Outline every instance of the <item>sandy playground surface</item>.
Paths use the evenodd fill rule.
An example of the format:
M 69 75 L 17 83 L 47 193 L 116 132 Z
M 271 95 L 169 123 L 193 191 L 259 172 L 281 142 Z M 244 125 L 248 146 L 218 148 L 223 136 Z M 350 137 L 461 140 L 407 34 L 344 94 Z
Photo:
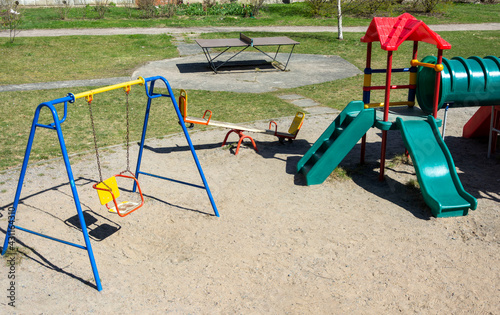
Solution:
M 487 141 L 460 138 L 462 127 L 476 108 L 449 110 L 446 139 L 465 189 L 479 199 L 478 209 L 465 217 L 433 219 L 419 191 L 406 185 L 410 179 L 416 179 L 414 168 L 407 164 L 388 163 L 385 182 L 378 182 L 381 132 L 377 129 L 369 130 L 366 164 L 359 168 L 359 143 L 340 165 L 353 171 L 351 180 L 330 179 L 322 185 L 305 187 L 303 178 L 295 173 L 298 160 L 333 120 L 336 114 L 308 115 L 296 141 L 282 145 L 271 136 L 253 134 L 260 152 L 245 145 L 235 157 L 229 149 L 220 147 L 227 130 L 192 131 L 191 135 L 221 217 L 214 217 L 205 190 L 144 176 L 140 178 L 146 201 L 144 207 L 125 218 L 106 212 L 91 187 L 97 175 L 93 154 L 72 158 L 72 165 L 83 209 L 87 217 L 103 291 L 97 292 L 86 251 L 17 231 L 17 245 L 22 254 L 15 259 L 15 309 L 9 306 L 9 266 L 3 261 L 0 270 L 0 313 L 24 314 L 111 313 L 178 314 L 459 314 L 467 313 L 498 314 L 500 307 L 499 236 L 500 166 L 498 158 L 486 159 Z M 82 245 L 82 233 L 72 225 L 76 213 L 63 164 L 59 160 L 29 168 L 15 224 Z M 152 139 L 147 142 L 142 170 L 197 184 L 201 182 L 182 133 L 162 139 Z M 0 223 L 2 241 L 7 225 L 7 207 L 12 204 L 19 170 L 0 174 L 2 216 Z M 105 177 L 124 168 L 124 150 L 120 148 L 103 155 Z M 404 148 L 398 131 L 389 133 L 388 158 L 401 154 Z M 281 124 L 288 125 L 292 117 L 278 119 Z M 258 121 L 255 126 L 265 129 L 267 122 Z

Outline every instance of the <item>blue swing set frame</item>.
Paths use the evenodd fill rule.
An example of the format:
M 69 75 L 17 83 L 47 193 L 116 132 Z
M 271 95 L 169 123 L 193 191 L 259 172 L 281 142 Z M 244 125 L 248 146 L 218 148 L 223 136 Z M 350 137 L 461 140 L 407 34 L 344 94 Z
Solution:
M 152 100 L 156 98 L 167 97 L 171 100 L 177 115 L 179 121 L 182 121 L 182 116 L 170 85 L 166 79 L 160 76 L 145 78 L 140 77 L 138 80 L 121 83 L 74 95 L 70 93 L 65 97 L 42 103 L 38 105 L 35 112 L 26 150 L 20 174 L 13 205 L 9 212 L 9 216 L 8 225 L 2 250 L 2 255 L 5 255 L 13 236 L 13 229 L 23 231 L 71 246 L 86 250 L 88 254 L 94 277 L 97 290 L 101 291 L 102 287 L 90 240 L 72 170 L 63 134 L 60 125 L 66 121 L 68 109 L 68 103 L 74 103 L 77 98 L 86 97 L 91 97 L 95 94 L 137 84 L 144 85 L 147 97 L 148 97 L 139 151 L 136 168 L 135 176 L 137 179 L 140 174 L 174 182 L 188 185 L 206 190 L 209 199 L 214 212 L 215 216 L 220 217 L 218 211 L 201 166 L 188 132 L 184 124 L 180 124 L 189 146 L 194 160 L 203 183 L 203 185 L 197 185 L 161 176 L 140 171 L 147 128 Z M 33 142 L 37 127 L 55 130 L 57 134 L 68 177 L 84 240 L 84 245 L 74 243 L 63 240 L 30 230 L 14 224 L 17 210 L 25 177 Z M 49 109 L 52 115 L 54 122 L 47 125 L 38 122 L 41 110 L 45 107 Z M 163 82 L 167 88 L 168 94 L 155 93 L 154 88 L 157 81 Z M 62 103 L 64 107 L 64 113 L 62 118 L 60 119 L 55 106 Z M 134 182 L 133 191 L 136 192 L 136 182 Z

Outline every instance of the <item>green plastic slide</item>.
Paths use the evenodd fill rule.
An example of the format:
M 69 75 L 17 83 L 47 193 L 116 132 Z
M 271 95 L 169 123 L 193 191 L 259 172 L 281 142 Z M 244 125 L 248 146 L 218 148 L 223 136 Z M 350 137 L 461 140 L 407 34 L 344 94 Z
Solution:
M 462 216 L 467 215 L 469 209 L 475 210 L 477 206 L 477 200 L 471 195 L 465 191 L 458 177 L 455 166 L 450 153 L 440 134 L 435 119 L 429 115 L 427 120 L 417 121 L 418 120 L 405 121 L 398 117 L 396 122 L 401 132 L 405 145 L 409 152 L 413 162 L 420 187 L 425 201 L 431 209 L 432 213 L 435 217 L 443 217 Z
M 375 113 L 374 109 L 364 109 L 364 103 L 361 101 L 354 101 L 349 103 L 300 160 L 297 166 L 297 172 L 303 173 L 306 179 L 307 185 L 314 185 L 323 183 L 326 179 L 369 129 L 374 126 L 375 118 Z

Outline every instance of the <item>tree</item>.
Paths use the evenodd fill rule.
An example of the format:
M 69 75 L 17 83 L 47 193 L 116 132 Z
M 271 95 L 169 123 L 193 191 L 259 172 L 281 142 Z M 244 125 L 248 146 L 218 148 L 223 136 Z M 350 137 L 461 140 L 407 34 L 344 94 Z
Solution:
M 342 19 L 344 14 L 349 14 L 364 15 L 372 15 L 378 10 L 380 6 L 390 3 L 392 1 L 384 0 L 337 0 L 337 9 L 338 31 L 338 39 L 343 40 Z
M 21 23 L 21 14 L 17 10 L 19 3 L 18 1 L 6 0 L 0 0 L 0 17 L 1 27 L 4 28 L 9 29 L 10 33 L 10 42 L 13 43 L 16 35 L 19 34 L 18 27 Z
M 343 40 L 342 20 L 342 10 L 341 8 L 342 0 L 337 0 L 337 11 L 338 29 L 338 38 L 339 40 Z

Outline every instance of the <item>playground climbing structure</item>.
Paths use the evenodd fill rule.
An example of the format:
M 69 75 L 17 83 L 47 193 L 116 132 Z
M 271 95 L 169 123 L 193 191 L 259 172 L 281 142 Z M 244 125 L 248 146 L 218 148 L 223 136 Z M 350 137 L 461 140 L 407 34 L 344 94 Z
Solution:
M 351 102 L 338 116 L 297 164 L 297 171 L 304 174 L 307 185 L 321 184 L 361 139 L 361 163 L 364 162 L 366 139 L 366 132 L 373 127 L 382 130 L 382 137 L 379 180 L 384 180 L 384 174 L 387 134 L 389 130 L 399 130 L 402 134 L 405 146 L 414 164 L 423 196 L 433 215 L 437 217 L 446 217 L 467 215 L 469 209 L 476 210 L 478 201 L 464 190 L 458 176 L 450 153 L 439 132 L 438 127 L 442 122 L 437 117 L 438 109 L 445 104 L 454 103 L 460 105 L 467 96 L 459 93 L 470 93 L 476 83 L 481 86 L 488 95 L 495 89 L 500 77 L 500 70 L 493 65 L 498 63 L 497 58 L 487 57 L 483 65 L 488 64 L 493 72 L 466 71 L 467 84 L 458 88 L 454 93 L 449 91 L 451 83 L 464 76 L 463 72 L 455 73 L 456 67 L 447 68 L 447 64 L 443 57 L 443 50 L 451 49 L 451 45 L 434 32 L 424 23 L 406 13 L 396 18 L 385 18 L 377 17 L 373 19 L 361 41 L 368 44 L 363 92 L 363 101 Z M 413 41 L 413 50 L 409 68 L 392 68 L 393 53 L 404 41 Z M 387 52 L 386 69 L 371 69 L 372 42 L 380 42 L 381 48 Z M 417 58 L 419 41 L 437 46 L 437 57 L 426 57 L 420 62 Z M 408 72 L 410 76 L 408 85 L 392 85 L 391 78 L 393 72 Z M 399 102 L 391 102 L 391 89 L 408 89 L 408 100 Z M 373 73 L 386 73 L 385 86 L 371 86 Z M 384 90 L 384 103 L 371 103 L 371 94 L 372 90 Z M 498 104 L 490 94 L 474 106 Z M 402 111 L 390 110 L 391 106 L 407 106 L 410 110 Z M 421 109 L 413 108 L 416 97 Z M 445 93 L 440 89 L 442 83 Z

